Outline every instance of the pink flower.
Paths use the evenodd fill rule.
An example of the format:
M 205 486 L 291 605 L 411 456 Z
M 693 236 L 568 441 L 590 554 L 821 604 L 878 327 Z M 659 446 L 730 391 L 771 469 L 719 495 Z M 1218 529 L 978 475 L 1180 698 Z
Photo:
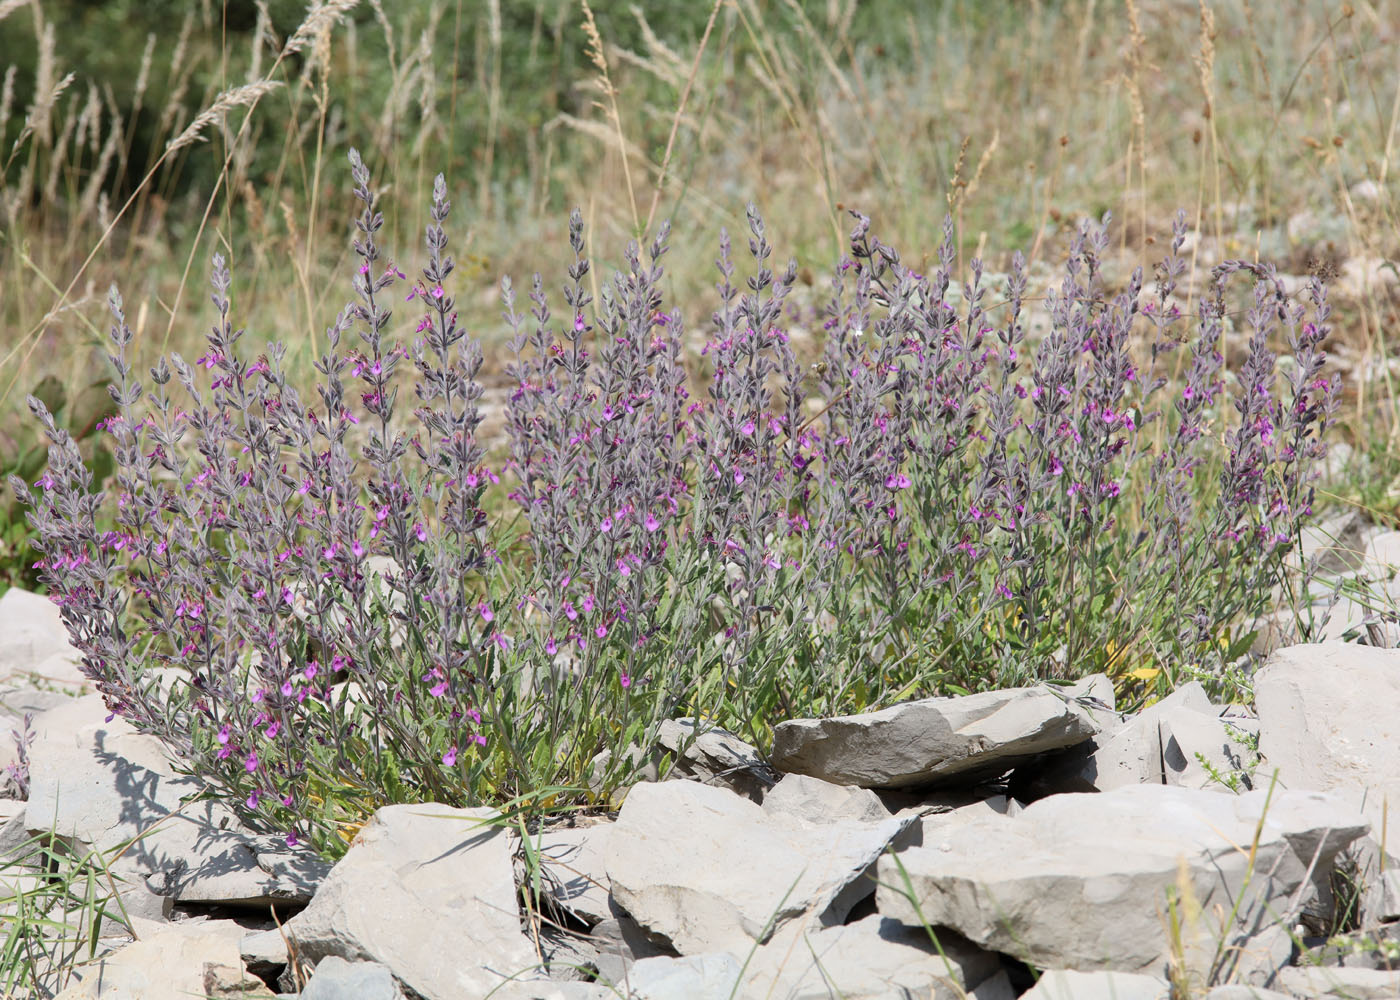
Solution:
M 442 763 L 448 767 L 453 767 L 456 761 L 457 749 L 455 745 L 442 755 Z
M 448 682 L 444 679 L 429 689 L 430 695 L 436 698 L 440 698 L 444 696 L 448 686 Z
M 245 760 L 245 770 L 250 774 L 256 772 L 259 763 L 256 751 L 251 751 Z
M 486 622 L 491 622 L 494 618 L 494 614 L 488 605 L 483 602 L 476 605 L 482 619 Z
M 610 532 L 613 526 L 613 522 L 611 518 L 605 516 L 600 523 L 600 530 L 605 533 Z
M 740 428 L 741 433 L 746 436 L 750 436 L 755 432 L 756 428 L 753 419 L 748 419 Z
M 631 678 L 625 671 L 620 674 L 620 684 L 625 689 L 631 687 Z
M 583 598 L 582 603 L 583 611 L 586 613 L 591 613 L 594 608 L 594 599 L 592 594 L 588 594 Z
M 894 490 L 908 489 L 911 485 L 911 481 L 905 474 L 896 472 L 891 474 L 885 482 L 886 488 Z
M 644 522 L 644 526 L 648 532 L 654 532 L 660 527 L 660 523 L 657 519 L 654 514 L 650 513 L 649 512 Z
M 545 650 L 548 655 L 553 656 L 557 653 L 557 644 L 554 636 L 549 636 L 545 644 Z
M 605 625 L 601 624 L 595 628 L 595 635 L 600 639 L 606 637 L 608 631 Z

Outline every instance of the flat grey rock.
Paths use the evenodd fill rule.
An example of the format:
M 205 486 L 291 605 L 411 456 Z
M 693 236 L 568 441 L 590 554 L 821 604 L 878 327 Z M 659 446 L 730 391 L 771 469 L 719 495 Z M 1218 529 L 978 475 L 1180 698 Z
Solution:
M 655 957 L 638 960 L 631 968 L 626 981 L 629 1000 L 731 1000 L 737 989 L 741 973 L 741 962 L 731 954 L 722 952 L 680 957 Z
M 674 755 L 675 762 L 668 778 L 686 778 L 725 787 L 756 802 L 762 802 L 764 795 L 778 780 L 778 775 L 764 762 L 755 749 L 734 734 L 720 728 L 699 726 L 693 718 L 665 719 L 658 730 L 657 742 L 660 747 Z
M 331 871 L 331 866 L 306 847 L 289 847 L 283 838 L 273 835 L 260 836 L 221 830 L 208 832 L 200 838 L 192 855 L 176 859 L 147 880 L 153 890 L 178 902 L 251 908 L 264 912 L 273 904 L 306 905 Z
M 428 1000 L 448 1000 L 485 994 L 509 977 L 536 969 L 539 959 L 521 930 L 509 842 L 505 829 L 489 822 L 496 814 L 488 809 L 456 809 L 437 804 L 383 806 L 359 832 L 345 856 L 335 865 L 306 909 L 286 922 L 285 928 L 300 957 L 313 964 L 332 954 L 351 961 L 375 961 L 387 966 L 399 981 Z
M 237 944 L 243 929 L 228 921 L 212 921 L 188 924 L 141 925 L 140 939 L 112 952 L 97 961 L 73 966 L 74 983 L 59 994 L 56 1000 L 124 1000 L 128 998 L 202 997 L 208 995 L 212 982 L 242 982 L 247 988 L 240 993 L 249 1000 L 274 996 L 260 982 L 244 974 Z
M 1162 784 L 1166 781 L 1159 723 L 1169 713 L 1186 710 L 1219 715 L 1200 683 L 1193 681 L 1179 688 L 1160 701 L 1137 714 L 1108 722 L 1102 732 L 1063 753 L 1048 755 L 1021 768 L 1013 777 L 1011 787 L 1016 797 L 1031 800 L 1062 793 L 1101 791 L 1141 784 Z
M 816 827 L 769 815 L 761 807 L 730 792 L 690 781 L 638 785 L 629 795 L 610 836 L 606 861 L 614 898 L 651 935 L 669 942 L 684 956 L 722 950 L 738 953 L 769 937 L 777 925 L 810 911 L 826 922 L 839 922 L 852 905 L 874 889 L 868 872 L 890 841 L 913 821 L 912 817 L 871 824 L 846 821 Z
M 1078 702 L 1044 685 L 956 697 L 923 699 L 860 715 L 784 722 L 775 727 L 771 761 L 777 770 L 810 775 L 833 783 L 871 788 L 895 788 L 971 783 L 1001 774 L 1037 755 L 1074 746 L 1094 736 L 1102 728 Z
M 768 815 L 785 817 L 804 823 L 819 825 L 841 820 L 870 823 L 890 818 L 891 813 L 873 791 L 855 786 L 834 784 L 808 775 L 791 773 L 783 776 L 767 793 L 761 806 Z
M 1265 761 L 1258 770 L 1260 786 L 1276 771 L 1282 787 L 1320 790 L 1335 794 L 1368 817 L 1376 845 L 1385 829 L 1387 864 L 1380 865 L 1372 848 L 1366 865 L 1375 878 L 1366 888 L 1367 922 L 1377 922 L 1393 915 L 1386 910 L 1400 911 L 1400 883 L 1378 880 L 1382 868 L 1400 871 L 1400 825 L 1395 818 L 1400 815 L 1400 651 L 1344 643 L 1330 642 L 1293 646 L 1277 651 L 1255 675 L 1255 692 L 1261 730 L 1259 750 Z
M 999 957 L 981 949 L 952 931 L 936 930 L 937 946 L 923 927 L 911 928 L 877 913 L 849 924 L 825 928 L 794 923 L 782 929 L 750 958 L 744 976 L 744 995 L 782 1000 L 826 1000 L 834 995 L 849 1000 L 883 1000 L 890 997 L 920 997 L 929 1000 L 1011 1000 L 1014 996 Z
M 531 838 L 532 849 L 539 852 L 543 869 L 542 890 L 556 904 L 578 919 L 591 926 L 610 917 L 610 885 L 605 866 L 606 848 L 613 824 L 607 821 L 588 826 L 549 829 Z M 512 833 L 512 844 L 517 838 Z
M 403 996 L 388 968 L 375 962 L 349 962 L 333 954 L 321 960 L 300 995 L 300 1000 L 402 1000 Z
M 71 693 L 92 690 L 91 683 L 82 672 L 80 666 L 82 655 L 71 643 L 58 606 L 46 597 L 12 586 L 0 599 L 0 683 L 7 687 L 30 686 Z
M 1282 970 L 1279 976 L 1279 986 L 1284 992 L 1309 1000 L 1391 1000 L 1400 995 L 1400 972 L 1352 968 L 1292 967 Z
M 1165 977 L 1172 950 L 1161 915 L 1167 893 L 1186 872 L 1203 917 L 1184 934 L 1182 946 L 1193 967 L 1208 967 L 1223 939 L 1242 965 L 1228 970 L 1240 981 L 1263 982 L 1288 960 L 1286 928 L 1330 874 L 1336 855 L 1366 831 L 1364 818 L 1346 813 L 1339 801 L 1317 793 L 1275 792 L 1260 828 L 1267 793 L 1230 794 L 1164 786 L 1135 786 L 1098 794 L 1059 795 L 1034 803 L 1012 820 L 983 819 L 954 830 L 940 843 L 913 847 L 878 862 L 877 905 L 881 913 L 913 926 L 923 921 L 952 928 L 983 947 L 1010 954 L 1038 968 L 1123 971 Z M 1258 828 L 1259 842 L 1252 869 L 1248 849 Z M 1221 914 L 1233 914 L 1232 922 L 1221 924 Z M 912 898 L 903 890 L 908 877 Z
M 1051 970 L 1043 973 L 1032 989 L 1021 995 L 1021 1000 L 1168 1000 L 1169 990 L 1167 982 L 1152 976 L 1111 971 L 1084 972 L 1069 970 Z
M 199 782 L 176 775 L 158 739 L 138 733 L 120 717 L 107 721 L 107 711 L 99 695 L 86 695 L 49 710 L 35 720 L 36 737 L 30 751 L 30 793 L 25 812 L 25 828 L 33 833 L 55 831 L 62 837 L 105 852 L 133 841 L 122 859 L 150 874 L 186 865 L 201 854 L 201 845 L 221 830 L 247 833 L 227 808 L 210 800 L 185 804 L 180 800 L 201 790 Z

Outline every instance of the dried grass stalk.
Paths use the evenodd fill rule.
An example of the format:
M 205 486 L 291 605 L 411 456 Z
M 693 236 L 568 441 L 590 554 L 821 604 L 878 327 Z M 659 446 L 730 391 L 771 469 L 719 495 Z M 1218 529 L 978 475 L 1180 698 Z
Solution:
M 200 141 L 205 130 L 214 123 L 223 121 L 228 112 L 239 107 L 251 107 L 264 96 L 282 86 L 280 81 L 263 80 L 228 90 L 219 95 L 214 104 L 199 115 L 177 136 L 167 144 L 166 152 L 171 153 Z

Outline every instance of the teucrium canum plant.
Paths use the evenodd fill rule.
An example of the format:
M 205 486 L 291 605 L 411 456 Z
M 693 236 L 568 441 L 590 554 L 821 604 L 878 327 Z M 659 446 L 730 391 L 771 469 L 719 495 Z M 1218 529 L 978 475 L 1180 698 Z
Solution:
M 647 742 L 664 717 L 703 714 L 766 747 L 772 724 L 790 716 L 860 710 L 896 699 L 1144 665 L 1218 676 L 1225 646 L 1264 605 L 1311 502 L 1311 480 L 1336 388 L 1322 373 L 1327 308 L 1320 283 L 1310 287 L 1313 316 L 1287 298 L 1267 268 L 1228 262 L 1215 269 L 1177 380 L 1166 376 L 1187 321 L 1175 304 L 1184 221 L 1145 304 L 1140 273 L 1110 296 L 1098 267 L 1108 240 L 1102 226 L 1084 226 L 1047 308 L 1049 331 L 1027 341 L 1023 261 L 993 287 L 977 261 L 955 293 L 951 225 L 930 275 L 916 273 L 859 218 L 834 278 L 816 363 L 799 360 L 788 317 L 796 266 L 774 269 L 762 219 L 750 210 L 747 278 L 723 238 L 715 309 L 700 358 L 687 358 L 681 310 L 666 308 L 661 290 L 668 232 L 625 250 L 625 266 L 593 293 L 581 218 L 570 221 L 571 262 L 557 318 L 538 275 L 525 302 L 503 281 L 504 318 L 511 337 L 504 469 L 489 469 L 480 430 L 482 344 L 457 324 L 445 181 L 435 183 L 425 267 L 411 280 L 377 245 L 382 221 L 364 164 L 351 154 L 359 213 L 353 300 L 329 328 L 313 405 L 288 383 L 280 345 L 251 361 L 238 355 L 228 268 L 215 257 L 212 280 L 218 317 L 198 364 L 160 360 L 145 392 L 126 360 L 132 336 L 113 291 L 115 497 L 96 496 L 73 442 L 34 400 L 53 447 L 37 492 L 16 481 L 42 545 L 43 569 L 88 672 L 114 712 L 163 740 L 252 824 L 307 838 L 329 854 L 375 805 L 431 798 L 462 806 L 581 788 L 599 751 L 614 751 L 608 781 L 625 780 L 626 745 Z M 1231 392 L 1221 373 L 1230 275 L 1255 277 L 1248 360 Z M 398 373 L 415 370 L 414 431 L 398 413 Z M 1296 361 L 1280 387 L 1272 350 L 1282 336 Z M 118 530 L 99 532 L 97 516 L 112 501 Z

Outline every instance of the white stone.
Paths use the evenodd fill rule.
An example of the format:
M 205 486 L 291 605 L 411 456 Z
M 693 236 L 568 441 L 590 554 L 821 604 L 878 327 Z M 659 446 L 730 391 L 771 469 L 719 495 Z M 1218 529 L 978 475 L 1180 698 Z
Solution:
M 1095 735 L 1101 729 L 1079 704 L 1046 685 L 948 698 L 923 699 L 860 715 L 784 722 L 775 727 L 771 761 L 779 770 L 811 775 L 831 782 L 873 788 L 897 788 L 973 782 L 980 778 L 992 778 L 1041 753 L 1071 747 Z
M 1279 985 L 1288 993 L 1310 1000 L 1326 1000 L 1331 997 L 1340 1000 L 1391 1000 L 1400 995 L 1400 971 L 1391 971 L 1340 967 L 1297 967 L 1283 969 L 1279 977 Z
M 1201 920 L 1183 930 L 1183 949 L 1196 966 L 1207 967 L 1221 941 L 1239 948 L 1240 961 L 1264 963 L 1242 971 L 1249 976 L 1271 974 L 1270 962 L 1285 962 L 1271 937 L 1261 954 L 1251 954 L 1258 928 L 1289 921 L 1313 896 L 1312 886 L 1327 880 L 1337 853 L 1366 832 L 1364 818 L 1346 813 L 1339 801 L 1313 793 L 1277 792 L 1266 807 L 1266 791 L 1241 795 L 1151 785 L 1122 788 L 1100 794 L 1059 795 L 1034 803 L 1013 820 L 979 820 L 950 833 L 943 844 L 925 844 L 879 860 L 878 911 L 912 926 L 924 921 L 954 929 L 981 946 L 1007 953 L 1040 968 L 1125 971 L 1164 977 L 1172 950 L 1164 919 L 1166 894 L 1185 873 L 1202 911 Z M 1259 829 L 1259 843 L 1252 870 L 1248 848 Z M 1223 914 L 1235 912 L 1234 923 L 1217 926 Z M 906 872 L 914 900 L 903 891 Z
M 651 934 L 669 941 L 683 956 L 721 950 L 742 953 L 756 941 L 767 940 L 777 925 L 808 912 L 834 924 L 874 888 L 866 873 L 892 839 L 912 822 L 912 818 L 887 820 L 873 824 L 847 821 L 814 827 L 767 814 L 761 807 L 732 793 L 689 781 L 639 785 L 630 793 L 611 834 L 606 856 L 614 899 Z
M 83 656 L 71 643 L 58 606 L 46 597 L 12 586 L 0 599 L 0 683 L 51 687 L 75 693 L 92 688 L 79 666 Z
M 1167 1000 L 1169 988 L 1167 983 L 1153 976 L 1111 971 L 1084 972 L 1069 970 L 1052 970 L 1044 972 L 1032 989 L 1021 995 L 1021 1000 Z
M 456 809 L 437 804 L 387 806 L 380 808 L 356 836 L 345 856 L 336 864 L 307 908 L 284 924 L 299 957 L 314 963 L 331 954 L 353 961 L 376 961 L 388 967 L 397 979 L 428 1000 L 448 1000 L 485 994 L 509 977 L 536 968 L 539 959 L 521 930 L 508 836 L 491 809 Z
M 803 823 L 820 825 L 840 820 L 851 820 L 859 822 L 877 822 L 889 818 L 891 814 L 874 792 L 854 786 L 834 784 L 811 776 L 799 774 L 786 774 L 766 795 L 762 804 L 764 811 L 770 815 L 787 817 Z
M 1255 695 L 1261 730 L 1260 751 L 1266 762 L 1258 769 L 1261 783 L 1275 770 L 1283 787 L 1335 792 L 1362 810 L 1371 822 L 1376 838 L 1384 827 L 1399 831 L 1400 801 L 1400 651 L 1336 642 L 1293 646 L 1276 652 L 1255 676 Z M 1400 837 L 1391 831 L 1386 853 L 1400 863 Z
M 71 971 L 76 982 L 59 994 L 57 1000 L 130 1000 L 206 996 L 212 970 L 222 969 L 248 984 L 248 991 L 242 994 L 250 999 L 273 996 L 259 982 L 244 974 L 238 943 L 245 930 L 231 921 L 207 921 L 194 923 L 155 925 L 143 922 L 140 927 L 140 938 L 93 963 L 78 963 Z
M 605 867 L 606 847 L 613 823 L 605 822 L 584 827 L 550 829 L 532 837 L 532 849 L 539 853 L 543 869 L 543 890 L 558 904 L 588 925 L 594 925 L 610 917 L 610 884 Z
M 937 946 L 923 927 L 911 928 L 876 913 L 850 924 L 825 928 L 794 923 L 779 930 L 771 941 L 758 949 L 749 960 L 744 981 L 745 996 L 781 998 L 785 1000 L 824 1000 L 835 995 L 848 1000 L 882 1000 L 889 997 L 920 997 L 929 1000 L 1000 1000 L 1015 997 L 999 957 L 981 949 L 951 931 L 936 930 Z

